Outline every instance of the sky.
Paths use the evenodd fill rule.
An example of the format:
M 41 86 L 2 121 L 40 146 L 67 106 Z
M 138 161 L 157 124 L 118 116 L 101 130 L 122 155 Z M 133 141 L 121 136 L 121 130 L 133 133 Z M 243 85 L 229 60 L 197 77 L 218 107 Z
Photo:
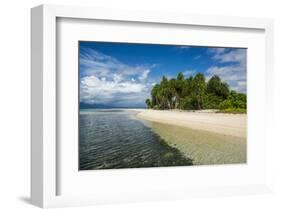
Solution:
M 179 72 L 182 72 L 186 78 L 197 73 L 203 73 L 207 80 L 214 75 L 217 75 L 233 89 L 239 92 L 246 93 L 246 59 L 247 49 L 241 48 L 206 47 L 179 45 L 138 44 L 128 43 L 96 42 L 88 41 L 79 41 L 79 52 L 80 88 L 80 103 L 105 106 L 108 107 L 145 107 L 145 100 L 150 97 L 150 91 L 155 84 L 160 82 L 163 75 L 169 78 L 175 78 Z

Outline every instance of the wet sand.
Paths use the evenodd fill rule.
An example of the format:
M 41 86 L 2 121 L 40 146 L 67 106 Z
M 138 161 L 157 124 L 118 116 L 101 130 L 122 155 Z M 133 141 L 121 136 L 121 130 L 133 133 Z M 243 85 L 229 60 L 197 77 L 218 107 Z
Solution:
M 247 148 L 246 139 L 246 115 L 223 114 L 210 112 L 187 112 L 169 111 L 147 110 L 141 110 L 136 114 L 137 118 L 149 121 L 151 129 L 165 140 L 169 145 L 178 149 L 184 155 L 193 160 L 193 164 L 198 165 L 223 164 L 229 164 L 246 163 L 247 156 L 246 152 Z

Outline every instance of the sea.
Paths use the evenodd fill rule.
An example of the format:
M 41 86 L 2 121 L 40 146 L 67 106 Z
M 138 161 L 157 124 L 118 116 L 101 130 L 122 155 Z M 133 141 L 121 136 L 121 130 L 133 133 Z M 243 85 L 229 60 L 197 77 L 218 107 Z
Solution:
M 148 121 L 144 121 L 136 118 L 137 111 L 126 109 L 80 109 L 79 128 L 79 170 L 117 169 L 126 168 L 138 168 L 157 167 L 180 166 L 192 165 L 192 160 L 183 155 L 179 150 L 171 146 L 162 138 L 151 128 L 152 123 Z

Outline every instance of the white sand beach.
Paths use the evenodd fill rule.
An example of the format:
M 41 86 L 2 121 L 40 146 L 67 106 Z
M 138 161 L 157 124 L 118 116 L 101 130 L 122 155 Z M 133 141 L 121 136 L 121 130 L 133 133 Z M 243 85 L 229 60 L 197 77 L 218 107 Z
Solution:
M 139 110 L 139 112 L 136 116 L 139 118 L 146 120 L 165 124 L 174 125 L 182 127 L 186 127 L 197 130 L 203 130 L 215 133 L 226 135 L 241 137 L 246 137 L 246 125 L 247 121 L 246 118 L 246 114 L 233 114 L 217 113 L 210 111 L 197 111 L 191 112 L 185 111 L 151 110 Z
M 188 112 L 186 111 L 171 111 L 149 110 L 137 110 L 136 118 L 150 122 L 148 123 L 155 133 L 156 133 L 171 146 L 176 148 L 182 152 L 187 157 L 193 160 L 193 165 L 227 164 L 247 163 L 247 142 L 246 137 L 247 133 L 246 120 L 246 114 L 226 114 L 207 111 Z

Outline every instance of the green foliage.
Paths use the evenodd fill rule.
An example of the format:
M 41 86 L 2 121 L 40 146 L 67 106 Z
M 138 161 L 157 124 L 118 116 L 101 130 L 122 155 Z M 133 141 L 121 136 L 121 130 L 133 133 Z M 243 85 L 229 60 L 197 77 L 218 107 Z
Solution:
M 230 108 L 226 109 L 218 111 L 218 112 L 223 113 L 239 114 L 244 114 L 248 111 L 246 109 L 238 108 Z
M 177 79 L 175 80 L 176 79 L 171 79 L 172 83 L 172 84 L 174 87 L 178 96 L 181 97 L 182 95 L 185 83 L 185 81 L 184 76 L 182 72 L 181 72 L 177 75 Z
M 187 96 L 185 97 L 180 99 L 179 108 L 180 109 L 186 110 L 191 109 L 195 109 L 196 105 L 196 100 L 189 96 Z
M 228 99 L 223 101 L 219 104 L 219 109 L 224 110 L 224 109 L 233 108 L 233 105 L 232 100 Z
M 196 104 L 195 103 L 195 108 L 200 110 L 201 109 L 202 109 L 204 95 L 205 95 L 206 88 L 205 77 L 203 74 L 199 73 L 197 73 L 192 82 L 192 88 L 191 95 L 194 100 L 195 100 Z
M 152 108 L 152 103 L 150 99 L 146 99 L 146 102 L 147 108 Z
M 178 72 L 177 79 L 179 81 L 184 81 L 184 76 L 182 72 L 180 72 L 179 74 Z
M 193 79 L 193 78 L 191 75 L 189 78 L 185 80 L 183 85 L 182 96 L 180 97 L 183 97 L 191 95 L 193 84 L 192 85 Z
M 215 75 L 207 82 L 206 82 L 204 74 L 199 73 L 194 76 L 190 76 L 189 78 L 185 79 L 184 74 L 180 72 L 176 77 L 169 80 L 163 75 L 161 82 L 153 87 L 151 91 L 151 99 L 147 99 L 146 102 L 148 108 L 157 109 L 178 109 L 189 110 L 212 109 L 219 109 L 224 112 L 231 111 L 245 111 L 247 107 L 247 98 L 245 94 L 239 93 L 235 91 L 229 91 L 229 87 L 227 83 L 221 81 L 220 76 Z
M 216 75 L 215 75 L 208 81 L 207 86 L 207 92 L 223 98 L 226 99 L 228 97 L 229 93 L 229 86 L 225 83 L 220 81 L 222 80 Z
M 247 107 L 247 96 L 245 94 L 234 92 L 236 91 L 231 91 L 229 99 L 233 102 L 232 103 L 233 107 L 238 108 L 246 109 Z
M 207 93 L 206 95 L 205 95 L 203 108 L 208 109 L 218 109 L 219 107 L 219 106 L 224 99 L 222 97 L 218 96 L 217 96 L 214 94 Z

